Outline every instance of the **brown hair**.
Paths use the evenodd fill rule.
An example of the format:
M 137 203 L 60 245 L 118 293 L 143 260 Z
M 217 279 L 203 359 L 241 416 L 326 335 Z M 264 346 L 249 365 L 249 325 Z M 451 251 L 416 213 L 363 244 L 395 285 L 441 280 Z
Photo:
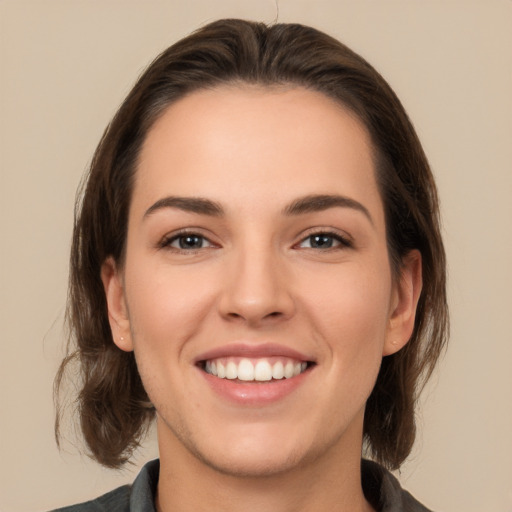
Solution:
M 141 146 L 150 128 L 169 105 L 192 91 L 229 83 L 246 83 L 267 86 L 278 84 L 297 85 L 324 93 L 353 111 L 368 129 L 374 146 L 377 178 L 384 204 L 389 252 L 394 276 L 399 274 L 402 257 L 413 248 L 422 253 L 423 289 L 419 301 L 414 331 L 408 344 L 397 353 L 384 358 L 375 387 L 366 405 L 364 428 L 365 445 L 373 458 L 391 468 L 398 468 L 409 454 L 415 438 L 415 404 L 421 387 L 431 374 L 447 339 L 448 323 L 445 283 L 445 255 L 440 233 L 438 199 L 433 177 L 416 133 L 399 100 L 384 79 L 361 57 L 333 38 L 312 28 L 295 24 L 266 25 L 242 20 L 220 20 L 208 25 L 173 45 L 156 58 L 139 79 L 107 128 L 97 148 L 84 187 L 82 199 L 77 201 L 71 258 L 67 320 L 71 335 L 67 355 L 61 364 L 55 383 L 57 402 L 65 371 L 73 360 L 79 364 L 81 389 L 77 401 L 82 432 L 93 457 L 105 466 L 118 467 L 128 460 L 155 415 L 139 376 L 133 353 L 122 352 L 113 342 L 108 320 L 105 295 L 100 277 L 101 266 L 108 256 L 122 263 L 133 179 Z M 55 433 L 58 440 L 60 413 L 58 407 Z

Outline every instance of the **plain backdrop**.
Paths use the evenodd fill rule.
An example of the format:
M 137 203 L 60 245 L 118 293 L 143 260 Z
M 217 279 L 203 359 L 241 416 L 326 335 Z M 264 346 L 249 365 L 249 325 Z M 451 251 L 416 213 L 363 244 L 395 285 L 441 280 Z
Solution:
M 65 428 L 68 440 L 59 453 L 53 438 L 52 380 L 62 355 L 64 340 L 62 324 L 66 295 L 67 268 L 75 190 L 106 124 L 141 71 L 158 52 L 202 24 L 221 17 L 240 17 L 264 21 L 303 22 L 332 34 L 363 55 L 386 77 L 407 108 L 428 154 L 439 185 L 449 266 L 449 291 L 452 320 L 451 345 L 424 397 L 417 443 L 412 457 L 399 474 L 402 484 L 434 511 L 512 512 L 512 336 L 509 324 L 512 312 L 512 0 L 353 0 L 279 0 L 277 9 L 274 0 L 221 0 L 141 1 L 17 0 L 0 2 L 0 279 L 1 300 L 0 405 L 0 512 L 41 511 L 91 498 L 133 479 L 141 463 L 157 455 L 153 433 L 132 467 L 119 473 L 103 469 L 81 454 L 71 426 Z

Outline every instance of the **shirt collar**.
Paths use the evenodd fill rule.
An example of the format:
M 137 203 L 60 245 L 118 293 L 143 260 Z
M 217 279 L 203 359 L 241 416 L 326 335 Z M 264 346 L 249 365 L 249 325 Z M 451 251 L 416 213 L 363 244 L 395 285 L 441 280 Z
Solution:
M 407 492 L 402 489 L 397 479 L 387 470 L 375 462 L 363 459 L 361 466 L 362 486 L 366 498 L 378 512 L 432 512 L 417 501 Z M 156 512 L 155 501 L 160 467 L 160 463 L 158 459 L 146 463 L 132 485 L 130 500 L 130 510 L 140 512 Z

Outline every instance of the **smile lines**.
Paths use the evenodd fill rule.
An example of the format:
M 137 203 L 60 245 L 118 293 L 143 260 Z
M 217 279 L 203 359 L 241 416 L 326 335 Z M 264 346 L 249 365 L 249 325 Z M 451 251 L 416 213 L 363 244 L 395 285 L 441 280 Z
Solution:
M 308 363 L 286 358 L 280 358 L 276 361 L 271 362 L 266 358 L 254 360 L 246 358 L 225 358 L 221 359 L 207 360 L 204 364 L 204 371 L 219 378 L 228 379 L 232 380 L 236 379 L 249 382 L 254 381 L 262 382 L 274 380 L 287 379 L 294 377 L 304 372 L 308 368 Z

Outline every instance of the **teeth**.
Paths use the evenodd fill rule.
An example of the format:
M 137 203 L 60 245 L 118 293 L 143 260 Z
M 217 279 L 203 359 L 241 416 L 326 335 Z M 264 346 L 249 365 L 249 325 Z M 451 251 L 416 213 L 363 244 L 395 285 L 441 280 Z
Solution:
M 253 364 L 248 359 L 244 359 L 239 362 L 238 368 L 238 372 L 237 372 L 239 380 L 247 381 L 251 381 L 255 379 L 255 369 Z
M 255 361 L 245 358 L 238 360 L 233 359 L 211 360 L 205 362 L 204 370 L 208 373 L 215 376 L 232 380 L 237 379 L 244 381 L 269 381 L 273 379 L 277 380 L 285 378 L 289 379 L 302 373 L 307 369 L 307 363 L 283 358 L 272 363 L 267 359 L 260 359 Z
M 294 376 L 294 363 L 290 361 L 288 362 L 287 362 L 284 368 L 284 374 L 285 378 L 290 378 Z
M 284 378 L 284 367 L 282 362 L 279 361 L 273 365 L 272 370 L 272 377 L 275 379 L 280 379 Z
M 237 365 L 233 361 L 229 361 L 226 367 L 226 378 L 232 380 L 237 378 L 238 374 L 238 370 Z
M 271 366 L 269 362 L 265 360 L 260 360 L 256 365 L 254 369 L 254 379 L 258 381 L 270 381 L 272 378 L 272 370 Z M 252 364 L 249 360 L 249 364 L 253 365 Z

